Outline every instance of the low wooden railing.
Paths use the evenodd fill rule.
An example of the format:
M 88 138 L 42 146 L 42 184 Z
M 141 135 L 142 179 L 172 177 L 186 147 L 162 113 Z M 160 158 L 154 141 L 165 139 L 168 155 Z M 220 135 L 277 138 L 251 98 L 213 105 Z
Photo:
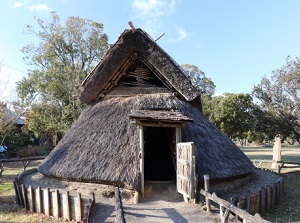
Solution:
M 230 213 L 233 213 L 240 218 L 244 219 L 244 222 L 266 222 L 268 222 L 261 218 L 259 214 L 263 214 L 267 211 L 272 209 L 281 202 L 283 195 L 284 186 L 282 177 L 279 177 L 277 181 L 271 185 L 266 185 L 265 187 L 261 187 L 260 191 L 249 191 L 245 194 L 234 197 L 230 197 L 227 201 L 218 197 L 215 193 L 210 194 L 209 187 L 209 176 L 205 174 L 204 179 L 204 191 L 202 188 L 199 193 L 205 197 L 206 209 L 208 211 L 210 211 L 211 200 L 217 203 L 220 207 L 220 214 L 223 223 L 227 222 L 228 217 Z M 257 221 L 251 220 L 252 219 L 256 219 Z M 269 171 L 268 169 L 263 171 Z M 257 219 L 261 219 L 260 221 Z
M 35 189 L 32 185 L 27 186 L 19 183 L 20 181 L 20 174 L 13 183 L 15 188 L 16 200 L 19 205 L 32 212 L 36 213 L 40 213 L 57 218 L 62 218 L 69 221 L 77 221 L 87 223 L 89 222 L 90 213 L 95 203 L 95 198 L 94 194 L 87 196 L 77 192 L 73 191 L 67 191 L 55 189 L 36 187 Z M 37 170 L 33 170 L 25 171 L 29 174 Z M 22 175 L 26 174 L 23 171 Z
M 243 223 L 272 223 L 269 221 L 264 220 L 257 212 L 254 216 L 248 213 L 247 211 L 243 210 L 229 202 L 220 198 L 214 193 L 209 193 L 201 188 L 200 193 L 208 199 L 211 200 L 220 205 L 220 211 L 221 223 L 227 223 L 230 213 L 234 213 L 235 214 L 237 218 L 243 219 Z
M 123 208 L 122 201 L 119 188 L 117 186 L 115 189 L 115 196 L 116 208 L 115 206 L 116 210 L 116 215 L 115 222 L 118 223 L 126 223 L 126 220 L 125 220 Z

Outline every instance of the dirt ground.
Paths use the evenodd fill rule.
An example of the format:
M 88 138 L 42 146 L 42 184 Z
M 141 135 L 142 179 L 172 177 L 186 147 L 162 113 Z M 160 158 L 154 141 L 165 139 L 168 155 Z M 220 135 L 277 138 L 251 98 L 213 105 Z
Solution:
M 176 186 L 174 182 L 166 182 L 160 183 L 150 182 L 146 182 L 145 187 L 145 197 L 140 199 L 139 204 L 134 204 L 133 199 L 134 194 L 130 191 L 126 190 L 122 190 L 121 193 L 125 215 L 125 218 L 128 223 L 139 222 L 154 222 L 158 223 L 162 222 L 166 223 L 171 222 L 181 223 L 194 222 L 205 222 L 209 223 L 216 222 L 220 222 L 218 209 L 213 209 L 212 213 L 207 212 L 198 204 L 188 203 L 184 203 L 182 196 L 176 192 Z M 114 222 L 116 214 L 115 212 L 114 187 L 105 185 L 62 181 L 48 178 L 39 173 L 34 173 L 23 178 L 22 183 L 35 187 L 40 186 L 43 188 L 47 187 L 55 189 L 72 190 L 88 195 L 91 191 L 95 193 L 96 203 L 91 216 L 91 222 Z M 275 174 L 264 171 L 257 170 L 255 176 L 250 184 L 241 188 L 236 192 L 241 193 L 249 191 L 256 190 L 261 187 L 276 181 L 277 178 Z M 226 197 L 230 196 L 229 192 Z

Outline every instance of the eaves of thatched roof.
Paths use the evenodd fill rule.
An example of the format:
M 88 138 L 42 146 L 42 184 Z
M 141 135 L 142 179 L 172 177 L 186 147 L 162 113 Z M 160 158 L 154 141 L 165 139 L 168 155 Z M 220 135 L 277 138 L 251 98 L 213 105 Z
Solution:
M 187 122 L 182 130 L 182 142 L 194 142 L 196 147 L 196 168 L 200 181 L 204 174 L 209 174 L 210 179 L 222 179 L 247 174 L 254 170 L 252 163 L 238 147 L 203 116 L 199 110 L 184 100 L 178 98 L 172 94 L 150 94 L 148 95 L 140 95 L 128 97 L 116 97 L 91 103 L 84 110 L 76 121 L 56 147 L 47 157 L 39 167 L 38 170 L 45 175 L 65 180 L 101 183 L 119 185 L 129 189 L 139 189 L 139 166 L 140 162 L 139 153 L 139 130 L 137 126 L 130 125 L 129 116 L 134 111 L 177 111 L 181 119 L 187 117 L 194 122 Z M 142 112 L 138 112 L 134 117 L 145 117 Z M 162 118 L 165 116 L 161 113 L 156 113 Z
M 120 36 L 116 42 L 107 52 L 87 78 L 83 81 L 81 90 L 80 99 L 83 103 L 88 104 L 106 95 L 110 90 L 116 86 L 122 77 L 126 75 L 135 65 L 136 61 L 140 61 L 146 65 L 164 84 L 166 86 L 182 98 L 188 101 L 191 101 L 199 96 L 199 92 L 191 83 L 191 82 L 179 65 L 150 37 L 145 32 L 140 29 L 136 29 L 134 30 L 125 30 Z

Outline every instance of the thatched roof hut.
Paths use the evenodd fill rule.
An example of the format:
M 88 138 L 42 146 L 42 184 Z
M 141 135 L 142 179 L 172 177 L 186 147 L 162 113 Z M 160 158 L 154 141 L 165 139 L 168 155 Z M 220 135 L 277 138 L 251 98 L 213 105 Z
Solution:
M 120 185 L 126 188 L 138 190 L 141 182 L 140 169 L 143 164 L 145 173 L 142 180 L 174 180 L 176 173 L 176 142 L 178 142 L 178 129 L 181 129 L 181 142 L 194 142 L 196 149 L 196 170 L 200 180 L 204 174 L 209 174 L 211 179 L 225 179 L 250 173 L 255 168 L 250 161 L 237 146 L 204 117 L 201 112 L 201 105 L 199 93 L 193 86 L 178 64 L 174 61 L 141 29 L 125 30 L 83 83 L 80 98 L 87 106 L 76 121 L 56 147 L 47 157 L 39 167 L 38 170 L 45 175 L 66 180 Z M 144 147 L 143 155 L 140 151 L 140 147 Z M 141 139 L 141 130 L 143 135 Z

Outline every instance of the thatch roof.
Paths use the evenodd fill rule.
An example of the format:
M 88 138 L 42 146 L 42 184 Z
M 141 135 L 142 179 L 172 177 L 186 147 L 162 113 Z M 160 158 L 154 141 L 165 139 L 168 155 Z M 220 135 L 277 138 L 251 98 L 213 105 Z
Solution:
M 126 97 L 116 97 L 91 103 L 84 110 L 76 121 L 56 147 L 47 157 L 39 167 L 38 170 L 45 175 L 71 181 L 96 182 L 110 184 L 117 184 L 132 189 L 139 189 L 139 132 L 137 127 L 130 125 L 128 116 L 134 111 L 145 110 L 149 111 L 154 110 L 176 111 L 194 120 L 190 122 L 182 129 L 182 141 L 187 142 L 191 141 L 195 143 L 197 149 L 196 166 L 200 180 L 204 174 L 209 174 L 211 179 L 218 179 L 241 175 L 251 172 L 255 168 L 250 161 L 238 147 L 203 116 L 199 110 L 187 102 L 171 94 L 157 94 L 141 95 Z
M 131 70 L 135 69 L 137 61 L 141 61 L 170 89 L 174 92 L 178 93 L 180 97 L 188 101 L 191 101 L 199 96 L 199 91 L 195 88 L 177 63 L 152 39 L 145 32 L 140 29 L 133 30 L 125 30 L 120 36 L 116 42 L 108 51 L 91 73 L 84 81 L 82 84 L 82 91 L 79 99 L 86 104 L 105 96 L 117 85 L 121 78 Z

